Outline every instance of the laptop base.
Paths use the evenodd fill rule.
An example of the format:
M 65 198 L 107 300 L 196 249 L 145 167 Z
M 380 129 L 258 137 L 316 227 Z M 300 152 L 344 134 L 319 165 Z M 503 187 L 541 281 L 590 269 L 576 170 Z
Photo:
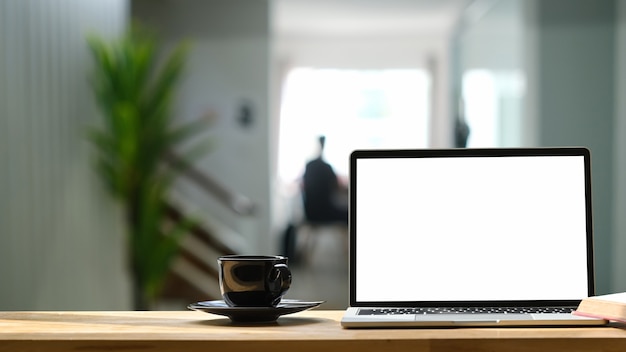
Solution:
M 358 315 L 359 308 L 351 307 L 346 310 L 341 321 L 342 328 L 369 328 L 432 327 L 505 327 L 578 326 L 597 326 L 606 325 L 608 321 L 601 319 L 587 318 L 565 313 L 543 314 L 444 314 L 422 315 L 407 314 L 390 316 L 364 315 Z

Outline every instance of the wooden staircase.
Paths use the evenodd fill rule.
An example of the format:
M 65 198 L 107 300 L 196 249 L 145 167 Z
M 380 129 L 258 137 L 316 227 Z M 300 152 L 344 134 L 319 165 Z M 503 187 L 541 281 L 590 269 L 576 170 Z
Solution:
M 168 306 L 176 305 L 181 306 L 200 301 L 221 299 L 219 288 L 219 273 L 216 258 L 223 255 L 237 254 L 237 250 L 224 243 L 202 223 L 194 223 L 182 242 L 179 254 L 171 268 L 161 293 L 160 301 L 168 302 Z M 218 200 L 223 205 L 243 219 L 255 215 L 255 206 L 248 198 L 230 190 L 206 174 L 190 165 L 183 165 L 181 159 L 172 155 L 168 157 L 168 162 L 182 170 L 182 175 L 188 181 L 193 183 L 204 191 L 208 196 Z M 169 202 L 166 206 L 166 214 L 169 221 L 180 223 L 189 217 L 181 207 Z

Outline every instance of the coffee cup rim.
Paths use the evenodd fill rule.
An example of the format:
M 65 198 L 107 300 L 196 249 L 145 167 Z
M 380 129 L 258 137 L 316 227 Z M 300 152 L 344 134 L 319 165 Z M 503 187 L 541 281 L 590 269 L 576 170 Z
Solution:
M 220 256 L 217 260 L 224 261 L 249 261 L 270 260 L 287 260 L 287 256 L 275 255 L 226 255 L 224 256 Z

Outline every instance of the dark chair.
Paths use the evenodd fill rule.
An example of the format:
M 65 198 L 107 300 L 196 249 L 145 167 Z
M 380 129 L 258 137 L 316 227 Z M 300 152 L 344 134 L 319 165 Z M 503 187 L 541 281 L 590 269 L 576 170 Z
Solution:
M 331 233 L 340 237 L 342 240 L 347 251 L 348 236 L 347 215 L 347 207 L 342 207 L 335 204 L 331 204 L 321 205 L 316 202 L 308 203 L 306 198 L 307 196 L 303 189 L 301 196 L 302 202 L 302 219 L 298 222 L 297 231 L 297 237 L 299 238 L 296 242 L 296 255 L 306 262 L 310 262 L 315 252 L 316 244 L 320 237 L 327 233 Z

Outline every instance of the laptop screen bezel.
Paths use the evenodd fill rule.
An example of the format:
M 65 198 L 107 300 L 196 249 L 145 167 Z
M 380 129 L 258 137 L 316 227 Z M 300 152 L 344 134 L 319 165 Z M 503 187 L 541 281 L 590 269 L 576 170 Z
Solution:
M 581 300 L 553 300 L 503 301 L 366 301 L 357 301 L 356 282 L 356 252 L 357 230 L 356 226 L 357 175 L 357 160 L 362 159 L 391 158 L 421 158 L 444 157 L 496 157 L 519 156 L 584 156 L 586 224 L 587 254 L 587 278 L 588 296 L 593 296 L 595 293 L 592 208 L 591 189 L 591 158 L 589 149 L 582 147 L 559 147 L 557 148 L 485 148 L 433 149 L 396 149 L 356 150 L 350 154 L 349 195 L 349 296 L 350 306 L 355 307 L 391 307 L 440 306 L 444 304 L 448 306 L 511 306 L 576 306 Z

